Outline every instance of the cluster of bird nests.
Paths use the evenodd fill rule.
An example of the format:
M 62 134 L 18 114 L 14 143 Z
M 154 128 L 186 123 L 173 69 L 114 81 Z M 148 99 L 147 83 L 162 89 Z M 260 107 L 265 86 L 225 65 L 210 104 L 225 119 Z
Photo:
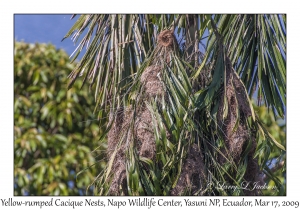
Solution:
M 258 181 L 259 170 L 257 160 L 253 158 L 256 146 L 254 132 L 247 130 L 246 121 L 247 117 L 252 115 L 248 100 L 246 91 L 238 76 L 234 71 L 230 60 L 226 57 L 226 83 L 221 96 L 221 102 L 217 113 L 218 123 L 225 140 L 225 149 L 221 150 L 222 154 L 218 158 L 222 165 L 229 160 L 237 164 L 241 161 L 241 156 L 249 142 L 251 143 L 251 148 L 248 154 L 248 163 L 246 173 L 244 177 L 247 181 L 251 182 Z M 131 139 L 136 139 L 136 148 L 140 156 L 155 160 L 156 154 L 156 150 L 155 137 L 153 131 L 153 125 L 151 113 L 144 102 L 134 113 L 131 107 L 117 110 L 115 117 L 110 119 L 112 126 L 108 134 L 108 159 L 114 158 L 112 166 L 112 181 L 109 192 L 110 195 L 116 195 L 127 194 L 125 155 L 126 147 Z M 180 195 L 188 189 L 193 193 L 201 189 L 206 182 L 205 167 L 202 154 L 199 148 L 196 144 L 192 144 L 183 163 L 180 175 L 176 185 L 171 191 L 171 195 Z M 154 59 L 141 75 L 140 79 L 144 92 L 144 100 L 150 99 L 156 97 L 164 97 L 166 94 L 161 77 L 162 62 L 168 62 L 168 60 Z M 172 31 L 166 30 L 159 34 L 157 44 L 155 51 L 167 59 L 175 44 L 175 38 Z M 260 192 L 255 191 L 245 191 L 245 195 L 256 195 Z M 224 116 L 224 108 L 227 102 L 227 112 Z M 171 137 L 168 133 L 166 137 Z M 130 124 L 134 121 L 134 125 Z
M 114 158 L 111 171 L 112 181 L 109 191 L 109 195 L 116 195 L 127 194 L 127 188 L 125 155 L 126 147 L 131 139 L 135 139 L 138 155 L 155 161 L 156 155 L 156 149 L 155 138 L 153 130 L 153 123 L 151 113 L 144 101 L 142 105 L 136 108 L 135 114 L 131 107 L 117 110 L 115 116 L 110 119 L 112 126 L 108 134 L 108 150 L 107 154 L 109 159 Z M 204 166 L 201 153 L 200 151 L 196 149 L 196 145 L 192 146 L 183 166 L 180 177 L 175 187 L 171 192 L 172 195 L 180 195 L 187 187 L 194 188 L 199 185 L 200 180 L 204 179 Z M 144 96 L 144 100 L 150 99 L 156 97 L 164 97 L 166 94 L 163 82 L 161 76 L 161 71 L 163 64 L 157 61 L 161 59 L 156 59 L 145 69 L 140 78 Z M 167 58 L 170 52 L 174 46 L 175 38 L 172 31 L 166 30 L 160 33 L 157 41 L 156 52 L 159 52 L 161 57 L 162 51 Z M 167 133 L 167 139 L 171 135 Z M 135 125 L 131 125 L 132 121 Z
M 223 164 L 228 160 L 234 161 L 237 165 L 241 160 L 241 156 L 243 152 L 244 152 L 249 142 L 251 144 L 251 148 L 248 154 L 248 164 L 244 178 L 248 181 L 253 183 L 258 180 L 259 168 L 258 169 L 257 159 L 253 158 L 256 146 L 255 136 L 255 132 L 251 130 L 247 129 L 246 123 L 246 119 L 252 115 L 248 100 L 246 91 L 243 85 L 238 76 L 235 72 L 229 59 L 230 58 L 226 58 L 226 81 L 225 88 L 221 96 L 221 102 L 219 106 L 217 116 L 218 120 L 218 124 L 224 137 L 225 141 L 225 148 L 221 152 L 223 153 L 219 158 L 221 164 Z M 254 195 L 260 193 L 257 191 L 244 191 L 248 195 Z M 227 102 L 227 114 L 224 120 L 224 108 Z

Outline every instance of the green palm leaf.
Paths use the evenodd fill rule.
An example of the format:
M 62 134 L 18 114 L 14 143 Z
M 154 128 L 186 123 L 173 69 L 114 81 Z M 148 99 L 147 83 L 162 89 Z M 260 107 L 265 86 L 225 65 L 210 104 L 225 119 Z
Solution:
M 88 48 L 83 57 L 71 74 L 69 86 L 71 88 L 77 78 L 83 76 L 83 83 L 89 83 L 91 89 L 95 94 L 96 107 L 95 111 L 99 113 L 100 125 L 107 128 L 104 136 L 117 126 L 118 114 L 123 113 L 125 117 L 118 132 L 117 144 L 121 148 L 115 150 L 105 171 L 99 178 L 99 194 L 110 194 L 110 188 L 115 179 L 111 172 L 117 157 L 126 165 L 126 178 L 121 187 L 121 194 L 136 195 L 244 195 L 248 192 L 214 189 L 208 187 L 207 182 L 216 183 L 223 181 L 238 185 L 244 181 L 255 180 L 256 173 L 263 169 L 278 184 L 278 179 L 270 174 L 267 164 L 271 159 L 268 155 L 273 148 L 283 151 L 285 148 L 267 131 L 254 111 L 251 98 L 256 98 L 272 111 L 275 116 L 284 118 L 286 98 L 286 40 L 285 17 L 277 15 L 185 15 L 81 15 L 64 38 L 71 37 L 76 42 L 86 29 L 87 31 L 77 48 L 72 60 L 75 60 L 84 47 Z M 144 156 L 141 148 L 143 143 L 135 133 L 139 127 L 142 114 L 146 115 L 150 124 L 145 131 L 151 136 L 155 155 L 149 158 Z M 155 88 L 158 83 L 147 86 L 144 80 L 144 73 L 155 67 L 159 67 L 159 73 L 155 76 L 164 92 L 150 97 L 147 92 L 147 88 Z M 255 166 L 258 161 L 260 168 Z M 268 138 L 264 142 L 261 138 Z

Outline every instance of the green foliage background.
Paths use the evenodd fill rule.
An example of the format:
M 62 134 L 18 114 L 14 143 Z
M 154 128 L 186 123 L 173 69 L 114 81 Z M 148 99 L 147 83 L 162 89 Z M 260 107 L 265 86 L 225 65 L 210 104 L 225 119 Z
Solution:
M 285 119 L 280 118 L 276 120 L 274 116 L 265 106 L 257 107 L 259 106 L 254 106 L 256 114 L 258 115 L 262 122 L 265 127 L 268 131 L 278 142 L 286 147 L 286 123 Z M 274 147 L 272 151 L 270 151 L 270 160 L 272 160 L 268 163 L 268 167 L 273 171 L 274 175 L 282 185 L 282 189 L 283 193 L 282 194 L 286 195 L 286 152 L 283 152 L 284 154 L 280 156 L 281 152 L 277 147 Z M 272 190 L 268 189 L 263 191 L 263 195 L 277 195 L 277 191 Z M 275 182 L 266 176 L 265 180 L 270 188 L 275 186 Z M 258 141 L 260 142 L 264 142 L 264 139 L 260 137 Z M 282 159 L 278 159 L 279 156 Z
M 61 50 L 57 50 L 52 44 L 31 44 L 15 42 L 14 61 L 14 184 L 14 195 L 78 195 L 85 194 L 88 186 L 92 183 L 98 173 L 100 172 L 103 165 L 102 158 L 97 152 L 101 147 L 97 151 L 91 152 L 100 145 L 99 138 L 99 127 L 93 114 L 94 102 L 93 96 L 89 92 L 87 87 L 83 87 L 80 91 L 80 84 L 75 84 L 72 89 L 67 90 L 66 85 L 68 75 L 75 66 L 69 62 L 68 54 Z M 76 178 L 76 174 L 93 164 L 97 166 L 90 168 Z M 93 190 L 90 188 L 87 193 L 91 194 Z

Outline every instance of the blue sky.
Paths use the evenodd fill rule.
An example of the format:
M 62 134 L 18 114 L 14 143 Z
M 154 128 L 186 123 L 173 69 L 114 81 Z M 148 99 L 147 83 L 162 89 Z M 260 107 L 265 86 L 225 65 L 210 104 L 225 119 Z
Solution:
M 70 21 L 71 14 L 61 14 L 57 15 L 49 14 L 48 15 L 42 14 L 14 14 L 14 39 L 18 41 L 23 41 L 31 43 L 37 43 L 35 42 L 44 43 L 49 43 L 53 44 L 58 48 L 63 48 L 70 56 L 76 47 L 70 38 L 66 39 L 62 42 L 61 41 L 64 36 L 76 21 L 77 17 Z

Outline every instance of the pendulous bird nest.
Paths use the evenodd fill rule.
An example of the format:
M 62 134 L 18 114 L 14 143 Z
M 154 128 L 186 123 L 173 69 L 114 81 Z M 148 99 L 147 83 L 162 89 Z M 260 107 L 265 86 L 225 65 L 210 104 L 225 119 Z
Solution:
M 154 160 L 156 155 L 156 150 L 155 137 L 153 132 L 152 115 L 144 102 L 142 105 L 135 110 L 135 115 L 134 113 L 131 107 L 130 107 L 123 111 L 119 111 L 115 118 L 111 129 L 108 134 L 108 159 L 112 157 L 114 151 L 117 151 L 114 159 L 113 168 L 112 166 L 113 178 L 112 183 L 108 194 L 115 195 L 121 195 L 120 187 L 124 188 L 126 185 L 126 172 L 125 151 L 129 141 L 135 139 L 138 155 L 144 157 Z M 140 82 L 142 83 L 144 91 L 143 94 L 143 99 L 147 100 L 152 97 L 163 96 L 165 92 L 162 83 L 157 75 L 160 73 L 160 68 L 156 66 L 148 66 L 141 76 Z M 130 122 L 134 122 L 133 130 L 131 128 Z M 119 144 L 120 140 L 122 144 Z
M 251 145 L 250 150 L 248 154 L 248 163 L 244 179 L 249 182 L 253 183 L 259 180 L 259 170 L 258 166 L 257 159 L 254 159 L 254 154 L 256 147 L 255 135 L 255 131 L 247 129 L 246 123 L 247 125 L 246 119 L 252 115 L 248 99 L 246 90 L 232 66 L 230 59 L 227 56 L 226 61 L 226 84 L 221 95 L 221 102 L 217 113 L 218 123 L 225 140 L 225 146 L 222 150 L 223 155 L 220 155 L 219 159 L 221 164 L 224 164 L 226 162 L 225 158 L 231 160 L 238 165 L 241 160 L 241 154 L 246 150 L 247 145 Z M 247 195 L 256 195 L 260 193 L 256 190 L 252 191 L 245 191 L 244 193 Z M 228 107 L 227 115 L 225 112 L 226 117 L 224 119 L 224 108 L 226 102 Z
M 205 185 L 207 181 L 205 170 L 205 164 L 204 166 L 203 156 L 200 150 L 199 149 L 198 145 L 194 144 L 189 148 L 189 150 L 187 156 L 187 158 L 185 159 L 179 179 L 175 187 L 171 190 L 171 195 L 177 196 L 182 194 L 186 189 L 188 189 L 192 192 L 196 192 L 202 189 L 202 190 L 206 187 Z
M 173 32 L 170 30 L 165 30 L 161 32 L 158 36 L 157 41 L 158 39 L 157 43 L 158 41 L 158 46 L 171 47 L 174 45 L 175 38 Z

